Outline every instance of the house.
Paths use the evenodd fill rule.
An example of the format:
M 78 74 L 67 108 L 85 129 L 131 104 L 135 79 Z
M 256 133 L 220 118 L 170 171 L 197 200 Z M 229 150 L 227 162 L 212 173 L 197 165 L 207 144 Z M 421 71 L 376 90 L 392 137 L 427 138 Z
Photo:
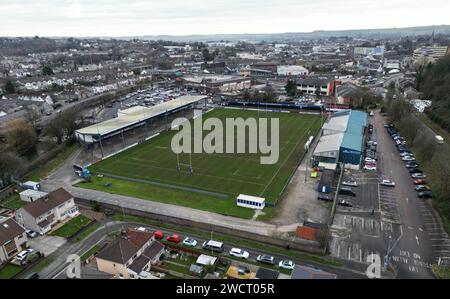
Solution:
M 356 107 L 361 105 L 362 104 L 363 94 L 359 88 L 359 87 L 351 83 L 345 83 L 342 85 L 337 87 L 336 89 L 336 93 L 337 103 L 341 105 L 347 105 L 351 107 Z
M 28 189 L 19 193 L 19 195 L 22 201 L 29 202 L 33 202 L 46 196 L 47 196 L 48 193 L 43 192 L 30 189 Z
M 8 219 L 0 224 L 0 264 L 8 261 L 17 254 L 28 247 L 27 241 L 28 241 L 25 230 L 16 222 L 12 219 Z
M 155 240 L 154 234 L 147 231 L 141 231 L 133 229 L 128 229 L 125 234 L 118 237 L 109 245 L 96 256 L 96 262 L 99 271 L 111 274 L 118 278 L 125 279 L 146 279 L 155 278 L 149 273 L 151 266 L 158 263 L 164 250 L 164 245 Z
M 62 188 L 60 188 L 50 193 L 46 196 L 30 203 L 16 211 L 15 216 L 16 221 L 24 228 L 37 232 L 43 235 L 49 232 L 55 224 L 66 221 L 70 218 L 73 218 L 79 215 L 78 207 L 75 205 L 73 196 Z
M 329 273 L 317 268 L 315 268 L 304 266 L 299 266 L 297 265 L 292 272 L 291 277 L 291 279 L 337 279 L 337 275 L 332 273 Z

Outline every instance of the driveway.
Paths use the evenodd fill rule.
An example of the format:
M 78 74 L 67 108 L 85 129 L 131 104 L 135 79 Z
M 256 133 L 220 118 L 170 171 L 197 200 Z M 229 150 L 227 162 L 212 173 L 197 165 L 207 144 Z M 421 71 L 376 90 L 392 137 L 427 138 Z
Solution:
M 67 241 L 65 238 L 54 236 L 42 236 L 32 239 L 28 239 L 28 243 L 30 247 L 39 251 L 45 255 L 46 256 L 48 256 L 54 252 L 60 247 L 64 245 Z

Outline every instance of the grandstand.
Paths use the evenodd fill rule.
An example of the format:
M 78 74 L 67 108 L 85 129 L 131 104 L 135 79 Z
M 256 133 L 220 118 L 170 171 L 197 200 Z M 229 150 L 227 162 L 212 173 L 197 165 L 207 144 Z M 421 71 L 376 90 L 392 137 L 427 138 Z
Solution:
M 149 121 L 155 118 L 167 116 L 182 110 L 194 108 L 198 105 L 206 104 L 207 96 L 183 96 L 176 99 L 151 107 L 144 107 L 128 114 L 77 130 L 75 133 L 76 137 L 81 143 L 88 144 L 96 143 L 103 140 L 144 125 Z

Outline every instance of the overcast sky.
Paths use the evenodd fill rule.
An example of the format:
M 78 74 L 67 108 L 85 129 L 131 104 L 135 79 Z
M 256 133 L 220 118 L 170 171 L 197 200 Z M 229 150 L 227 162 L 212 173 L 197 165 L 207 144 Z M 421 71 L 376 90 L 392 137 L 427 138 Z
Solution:
M 450 0 L 444 0 L 271 0 L 59 0 L 0 0 L 0 36 L 114 36 L 171 35 L 235 33 L 261 33 L 306 32 L 317 30 L 364 29 L 377 28 L 406 27 L 428 25 L 440 25 L 450 23 Z

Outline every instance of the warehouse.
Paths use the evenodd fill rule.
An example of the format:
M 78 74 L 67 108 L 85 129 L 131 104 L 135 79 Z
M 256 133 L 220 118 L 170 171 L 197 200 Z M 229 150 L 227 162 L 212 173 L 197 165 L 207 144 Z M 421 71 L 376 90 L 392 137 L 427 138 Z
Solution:
M 324 126 L 322 135 L 313 153 L 313 159 L 320 167 L 328 169 L 335 169 L 338 162 L 345 163 L 347 168 L 359 168 L 363 150 L 363 144 L 365 132 L 367 125 L 367 114 L 363 112 L 352 110 L 348 110 L 333 114 Z
M 191 108 L 203 101 L 206 103 L 208 96 L 185 96 L 151 107 L 140 108 L 120 116 L 76 131 L 76 138 L 81 142 L 86 144 L 99 142 L 99 141 L 122 133 L 144 125 L 147 121 L 157 117 L 170 115 L 171 114 L 182 110 Z

